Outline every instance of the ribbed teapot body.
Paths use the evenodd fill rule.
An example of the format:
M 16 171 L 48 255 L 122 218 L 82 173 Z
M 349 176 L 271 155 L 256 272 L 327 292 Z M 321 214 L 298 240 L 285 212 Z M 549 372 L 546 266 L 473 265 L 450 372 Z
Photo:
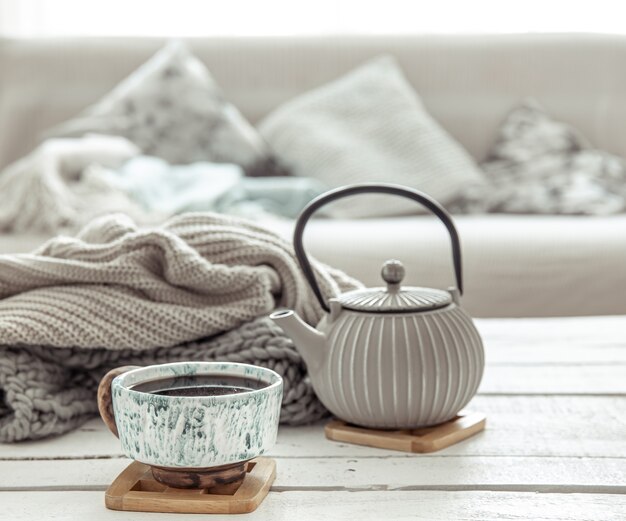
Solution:
M 312 376 L 314 387 L 322 403 L 336 416 L 348 422 L 365 427 L 387 429 L 414 428 L 438 424 L 453 418 L 475 395 L 482 377 L 484 366 L 484 353 L 481 338 L 471 319 L 460 307 L 453 303 L 444 308 L 422 313 L 368 313 L 343 310 L 337 318 L 329 323 L 326 318 L 319 328 L 327 333 L 328 352 L 324 364 Z

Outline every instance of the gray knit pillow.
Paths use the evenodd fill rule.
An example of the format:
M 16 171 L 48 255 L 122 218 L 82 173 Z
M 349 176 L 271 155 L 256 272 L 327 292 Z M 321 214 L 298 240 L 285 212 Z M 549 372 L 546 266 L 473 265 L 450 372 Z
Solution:
M 595 149 L 571 126 L 555 120 L 534 100 L 528 100 L 508 114 L 500 129 L 498 138 L 487 160 L 481 165 L 493 184 L 480 205 L 493 212 L 516 213 L 572 214 L 605 214 L 623 212 L 626 208 L 626 164 L 623 159 L 604 151 Z
M 285 173 L 276 164 L 266 143 L 235 107 L 226 100 L 205 65 L 194 56 L 182 42 L 171 42 L 116 87 L 102 99 L 74 119 L 54 129 L 48 136 L 81 136 L 87 133 L 93 133 L 123 136 L 137 145 L 145 154 L 160 157 L 173 164 L 185 164 L 197 161 L 207 161 L 238 164 L 243 167 L 248 175 L 280 175 Z
M 331 187 L 360 182 L 383 182 L 403 184 L 426 192 L 443 203 L 453 200 L 468 187 L 482 182 L 483 176 L 465 150 L 430 116 L 393 58 L 385 56 L 373 60 L 332 82 L 302 95 L 276 109 L 260 123 L 259 130 L 288 169 L 295 175 L 314 178 Z M 384 216 L 415 212 L 418 207 L 413 203 L 395 198 L 379 196 L 375 198 L 353 198 L 340 202 L 329 212 L 340 217 Z

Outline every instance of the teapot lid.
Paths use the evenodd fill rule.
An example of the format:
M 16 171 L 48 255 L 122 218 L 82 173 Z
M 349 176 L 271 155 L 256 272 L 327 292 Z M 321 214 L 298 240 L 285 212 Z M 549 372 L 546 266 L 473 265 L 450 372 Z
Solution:
M 432 310 L 444 307 L 452 303 L 452 297 L 449 292 L 437 289 L 417 287 L 401 287 L 400 284 L 406 273 L 403 264 L 397 260 L 389 260 L 384 263 L 381 272 L 382 278 L 387 283 L 387 287 L 379 287 L 356 290 L 341 294 L 336 299 L 344 308 L 356 311 L 369 312 L 420 312 Z

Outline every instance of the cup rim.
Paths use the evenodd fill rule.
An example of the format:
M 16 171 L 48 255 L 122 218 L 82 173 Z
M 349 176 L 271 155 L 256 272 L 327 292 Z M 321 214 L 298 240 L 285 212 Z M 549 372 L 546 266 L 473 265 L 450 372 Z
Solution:
M 153 364 L 133 369 L 122 374 L 113 379 L 112 385 L 118 385 L 123 388 L 126 392 L 143 396 L 150 395 L 153 399 L 176 400 L 209 400 L 224 401 L 233 399 L 233 397 L 242 398 L 257 394 L 268 392 L 283 385 L 283 377 L 273 370 L 268 368 L 256 365 L 236 362 L 200 361 L 182 361 L 159 364 Z M 210 396 L 170 396 L 158 395 L 147 392 L 135 390 L 125 384 L 124 380 L 131 378 L 139 373 L 159 367 L 175 367 L 187 364 L 191 364 L 203 367 L 208 369 L 218 366 L 239 369 L 253 368 L 267 375 L 274 380 L 264 387 L 234 394 L 230 394 Z M 200 373 L 203 374 L 212 374 L 210 373 Z

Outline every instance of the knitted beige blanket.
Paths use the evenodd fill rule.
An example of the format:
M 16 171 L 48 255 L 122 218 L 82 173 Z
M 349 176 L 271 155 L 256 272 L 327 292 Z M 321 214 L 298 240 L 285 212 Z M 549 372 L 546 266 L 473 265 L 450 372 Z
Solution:
M 185 214 L 169 221 L 163 227 L 140 230 L 126 216 L 117 215 L 96 219 L 73 238 L 61 236 L 51 240 L 33 253 L 0 256 L 0 342 L 4 345 L 37 345 L 92 348 L 96 347 L 144 349 L 172 345 L 229 330 L 248 320 L 268 313 L 276 307 L 296 309 L 307 322 L 315 325 L 321 317 L 321 309 L 299 269 L 290 245 L 272 232 L 245 220 L 214 214 Z M 323 293 L 331 295 L 355 286 L 356 282 L 339 272 L 316 263 L 315 268 Z
M 264 228 L 241 219 L 214 214 L 184 214 L 157 228 L 139 229 L 126 216 L 116 215 L 94 220 L 75 237 L 56 237 L 31 254 L 0 255 L 0 344 L 6 348 L 0 350 L 0 442 L 37 437 L 75 427 L 89 409 L 96 378 L 107 366 L 132 359 L 136 363 L 186 358 L 211 359 L 225 358 L 246 361 L 264 360 L 284 366 L 282 372 L 287 374 L 289 364 L 302 364 L 295 349 L 262 318 L 278 306 L 294 309 L 308 322 L 316 325 L 323 313 L 301 273 L 290 244 Z M 327 297 L 360 285 L 339 271 L 313 262 L 322 291 Z M 256 350 L 243 355 L 238 354 L 251 346 L 244 340 L 246 323 L 254 319 Z M 188 343 L 232 330 L 229 341 Z M 80 410 L 71 409 L 72 400 L 80 400 Z M 302 372 L 291 372 L 292 379 L 304 379 Z M 198 353 L 205 345 L 214 350 L 209 353 Z M 56 423 L 55 429 L 45 428 L 45 421 Z M 78 390 L 81 385 L 89 387 L 82 396 Z M 286 388 L 297 386 L 300 382 L 291 380 Z M 56 395 L 50 396 L 52 386 Z

